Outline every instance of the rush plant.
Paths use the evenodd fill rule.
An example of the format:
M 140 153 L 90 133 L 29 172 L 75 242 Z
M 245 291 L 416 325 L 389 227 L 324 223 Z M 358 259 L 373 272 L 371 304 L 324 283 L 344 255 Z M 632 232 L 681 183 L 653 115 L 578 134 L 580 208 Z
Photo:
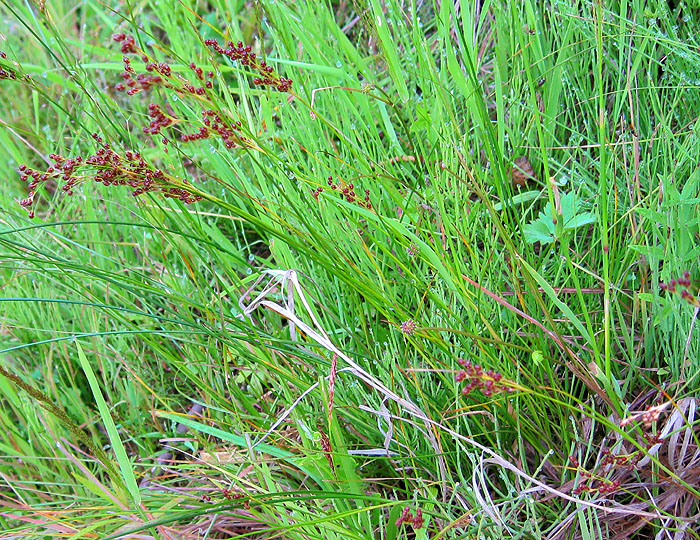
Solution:
M 0 163 L 6 171 L 0 219 L 0 538 L 257 538 L 385 540 L 441 538 L 694 538 L 700 497 L 697 480 L 699 337 L 697 332 L 698 108 L 697 72 L 700 13 L 686 1 L 544 2 L 255 1 L 32 2 L 0 1 Z

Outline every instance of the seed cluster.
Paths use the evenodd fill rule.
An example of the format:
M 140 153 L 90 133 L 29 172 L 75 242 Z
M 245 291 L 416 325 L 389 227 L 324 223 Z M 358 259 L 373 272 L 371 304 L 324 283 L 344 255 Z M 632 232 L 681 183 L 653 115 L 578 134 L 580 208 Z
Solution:
M 455 379 L 457 382 L 468 381 L 463 387 L 461 391 L 463 395 L 467 395 L 475 390 L 480 390 L 484 396 L 489 397 L 502 392 L 509 393 L 515 392 L 515 388 L 504 383 L 502 374 L 489 369 L 485 371 L 479 364 L 475 364 L 465 359 L 459 358 L 456 363 L 465 368 L 457 372 Z
M 697 298 L 697 291 L 691 289 L 692 285 L 690 279 L 690 272 L 686 270 L 681 278 L 674 279 L 667 283 L 663 282 L 659 285 L 660 289 L 667 292 L 679 294 L 686 302 L 695 307 L 700 307 L 700 299 Z
M 51 181 L 57 181 L 66 193 L 71 194 L 78 183 L 90 178 L 107 185 L 119 185 L 131 187 L 134 197 L 149 192 L 158 192 L 169 198 L 177 198 L 187 205 L 202 199 L 187 187 L 187 181 L 174 179 L 145 161 L 139 153 L 130 150 L 121 155 L 116 152 L 98 136 L 92 135 L 100 146 L 98 152 L 84 159 L 81 155 L 70 159 L 52 153 L 54 164 L 45 171 L 37 171 L 23 164 L 19 169 L 21 179 L 29 182 L 29 194 L 19 203 L 30 210 L 30 217 L 34 217 L 33 205 L 37 187 Z M 214 71 L 206 71 L 192 62 L 188 65 L 193 73 L 192 82 L 182 77 L 175 77 L 169 63 L 154 61 L 140 49 L 134 36 L 123 33 L 115 33 L 112 37 L 120 46 L 124 68 L 121 77 L 122 81 L 115 85 L 115 90 L 131 96 L 139 92 L 151 90 L 157 86 L 174 90 L 181 96 L 194 96 L 201 102 L 210 103 L 213 96 L 207 94 L 213 87 Z M 205 44 L 213 50 L 254 70 L 259 76 L 254 78 L 253 83 L 258 86 L 268 86 L 282 92 L 291 92 L 292 81 L 276 74 L 273 68 L 257 58 L 248 45 L 228 43 L 225 48 L 220 46 L 216 40 L 207 40 Z M 208 108 L 201 111 L 202 125 L 196 133 L 180 133 L 180 141 L 187 142 L 214 137 L 220 138 L 226 148 L 253 146 L 252 142 L 241 134 L 241 122 L 229 119 L 217 111 Z M 167 153 L 168 139 L 164 133 L 165 128 L 173 128 L 180 120 L 175 117 L 171 109 L 163 110 L 159 105 L 152 103 L 148 107 L 149 124 L 142 127 L 144 134 L 161 135 Z M 138 73 L 132 64 L 132 55 L 138 55 L 145 65 L 145 72 Z M 0 78 L 17 79 L 16 73 L 8 68 L 0 68 Z M 349 201 L 357 197 L 351 187 L 345 194 Z M 6 58 L 6 54 L 0 52 L 0 58 Z M 367 206 L 369 202 L 367 191 Z
M 327 184 L 330 189 L 340 194 L 341 199 L 347 200 L 347 202 L 354 203 L 361 207 L 368 209 L 372 209 L 372 205 L 370 201 L 370 190 L 366 189 L 363 197 L 359 196 L 354 190 L 355 188 L 354 184 L 346 184 L 341 180 L 335 182 L 332 176 L 327 177 Z M 320 194 L 324 191 L 323 187 L 319 187 L 312 191 L 312 195 L 317 202 Z
M 205 76 L 203 69 L 192 62 L 188 65 L 203 86 L 196 86 L 187 80 L 173 78 L 171 66 L 165 62 L 154 62 L 145 54 L 141 54 L 141 59 L 145 65 L 146 73 L 137 73 L 131 64 L 131 59 L 128 55 L 123 57 L 124 70 L 121 74 L 123 82 L 115 85 L 115 91 L 124 92 L 128 95 L 133 95 L 141 91 L 146 91 L 157 85 L 172 89 L 181 94 L 190 94 L 198 96 L 204 96 L 208 89 L 214 88 L 211 80 L 215 75 L 213 71 L 208 71 Z M 133 36 L 120 33 L 112 35 L 114 40 L 122 43 L 121 51 L 126 54 L 139 54 Z
M 573 495 L 579 495 L 585 492 L 591 493 L 606 494 L 613 493 L 619 489 L 621 485 L 621 479 L 612 480 L 602 479 L 598 480 L 589 471 L 582 470 L 580 473 L 580 482 L 576 488 L 572 492 Z
M 422 529 L 424 525 L 424 519 L 422 515 L 422 508 L 417 508 L 414 516 L 408 507 L 404 507 L 400 516 L 395 523 L 396 527 L 399 527 L 404 524 L 410 524 L 414 530 Z
M 149 126 L 143 127 L 144 133 L 157 134 L 161 133 L 161 130 L 173 124 L 173 118 L 163 113 L 159 105 L 152 103 L 148 105 L 148 115 L 151 119 Z
M 224 498 L 229 501 L 234 500 L 239 500 L 247 498 L 243 493 L 228 489 L 224 488 L 221 493 Z M 250 507 L 249 502 L 250 501 L 246 499 L 243 504 L 245 508 L 249 509 Z
M 324 454 L 332 471 L 335 472 L 335 467 L 333 459 L 333 451 L 331 443 L 329 438 L 327 434 L 323 430 L 319 429 L 320 437 L 320 444 L 322 451 Z
M 16 72 L 10 68 L 6 68 L 0 67 L 0 80 L 4 79 L 9 80 L 17 80 L 18 78 Z M 5 59 L 8 57 L 4 51 L 0 51 L 0 58 Z
M 121 52 L 124 54 L 131 54 L 137 52 L 135 40 L 133 36 L 122 33 L 116 33 L 111 37 L 117 42 L 121 42 Z
M 250 501 L 248 497 L 243 493 L 230 489 L 224 488 L 220 490 L 220 494 L 225 500 L 230 501 L 239 500 L 237 501 L 242 501 L 242 506 L 246 509 L 250 509 Z M 201 495 L 201 501 L 204 503 L 211 503 L 215 501 L 212 496 L 206 493 Z
M 221 138 L 226 148 L 232 148 L 251 144 L 249 140 L 241 135 L 241 121 L 228 122 L 217 112 L 213 110 L 203 110 L 201 113 L 204 127 L 200 128 L 199 133 L 181 136 L 181 140 L 188 141 L 199 139 L 208 138 L 212 131 Z
M 244 66 L 252 68 L 258 72 L 261 76 L 253 78 L 253 84 L 257 86 L 267 86 L 275 89 L 281 92 L 291 92 L 292 81 L 276 74 L 273 67 L 258 59 L 255 53 L 251 52 L 252 48 L 243 44 L 242 42 L 234 43 L 230 41 L 226 43 L 226 47 L 222 47 L 216 39 L 207 39 L 204 44 L 209 47 L 214 51 Z
M 133 95 L 141 91 L 146 91 L 158 85 L 168 88 L 172 88 L 182 93 L 183 89 L 171 80 L 172 71 L 170 66 L 164 62 L 157 63 L 151 62 L 149 57 L 145 54 L 141 54 L 141 59 L 145 64 L 146 73 L 137 73 L 131 64 L 131 59 L 128 54 L 139 54 L 133 36 L 122 33 L 119 33 L 112 36 L 115 41 L 121 43 L 121 52 L 125 54 L 123 58 L 124 70 L 121 74 L 123 82 L 115 85 L 115 90 L 121 92 L 126 92 L 127 95 Z M 191 93 L 199 93 L 193 88 Z M 203 87 L 200 92 L 205 93 Z
M 127 186 L 132 189 L 132 195 L 137 196 L 149 192 L 158 192 L 167 198 L 175 198 L 188 205 L 202 199 L 201 196 L 195 194 L 186 188 L 177 186 L 165 173 L 146 162 L 139 152 L 126 151 L 124 156 L 119 155 L 95 133 L 91 135 L 101 148 L 94 154 L 86 158 L 79 156 L 69 159 L 57 154 L 52 154 L 48 157 L 55 163 L 43 172 L 32 169 L 24 165 L 19 166 L 20 180 L 28 181 L 29 196 L 20 202 L 21 207 L 30 208 L 33 204 L 36 191 L 39 186 L 51 180 L 62 183 L 62 190 L 71 196 L 76 185 L 90 178 L 107 186 Z M 29 210 L 29 217 L 34 217 L 34 210 Z M 185 179 L 182 184 L 188 184 Z
M 569 464 L 577 470 L 579 478 L 578 486 L 572 490 L 572 495 L 579 495 L 584 492 L 589 493 L 611 494 L 620 488 L 621 482 L 619 479 L 613 481 L 600 477 L 589 471 L 581 467 L 579 461 L 573 456 L 569 456 Z
M 123 57 L 124 69 L 121 75 L 125 82 L 115 85 L 116 91 L 125 91 L 129 95 L 148 90 L 157 85 L 174 90 L 181 95 L 205 96 L 208 90 L 213 88 L 212 80 L 216 74 L 212 71 L 205 71 L 193 62 L 188 65 L 201 85 L 196 86 L 187 80 L 173 80 L 171 67 L 166 63 L 149 62 L 149 58 L 145 54 L 141 57 L 144 62 L 147 73 L 136 73 L 128 56 Z M 215 134 L 222 139 L 226 148 L 250 146 L 250 141 L 241 135 L 241 122 L 228 122 L 215 110 L 205 109 L 201 112 L 203 125 L 198 132 L 180 134 L 181 142 L 189 142 L 206 139 Z M 150 134 L 160 134 L 161 130 L 175 124 L 177 120 L 163 112 L 158 105 L 150 104 L 148 114 L 151 119 L 148 126 L 144 126 L 143 131 Z M 123 34 L 115 34 L 113 38 L 122 44 L 122 52 L 137 53 L 133 37 Z M 254 53 L 246 53 L 248 58 L 256 59 Z M 259 66 L 250 60 L 247 65 Z M 166 146 L 168 141 L 164 138 L 162 141 Z M 270 68 L 264 64 L 260 63 L 266 69 Z M 244 52 L 251 47 L 243 48 Z
M 571 492 L 575 495 L 586 493 L 610 494 L 620 489 L 622 482 L 621 478 L 611 479 L 605 477 L 613 473 L 623 471 L 633 471 L 644 454 L 643 450 L 637 450 L 630 454 L 616 454 L 608 447 L 602 449 L 603 458 L 602 458 L 596 472 L 589 471 L 582 467 L 578 460 L 573 456 L 569 456 L 569 464 L 577 471 L 579 478 L 578 486 Z M 658 435 L 646 435 L 646 450 L 663 441 Z

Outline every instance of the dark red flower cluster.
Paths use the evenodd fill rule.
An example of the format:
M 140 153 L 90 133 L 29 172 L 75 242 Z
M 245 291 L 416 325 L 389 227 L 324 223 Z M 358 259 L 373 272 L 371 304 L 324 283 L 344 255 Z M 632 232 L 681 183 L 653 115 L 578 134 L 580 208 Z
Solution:
M 213 84 L 211 80 L 205 80 L 205 75 L 202 68 L 198 67 L 193 61 L 189 65 L 190 69 L 194 72 L 196 76 L 200 81 L 204 81 L 206 89 L 210 89 L 213 88 Z M 205 74 L 207 79 L 212 79 L 215 75 L 213 71 L 209 71 Z M 196 89 L 194 93 L 199 93 Z
M 181 135 L 180 139 L 185 142 L 209 138 L 213 133 L 222 139 L 226 148 L 231 148 L 251 145 L 250 141 L 241 134 L 241 122 L 237 121 L 230 123 L 225 120 L 219 113 L 213 110 L 203 110 L 201 113 L 203 125 L 197 133 Z
M 149 192 L 157 192 L 169 198 L 176 198 L 187 204 L 202 199 L 187 187 L 187 181 L 172 178 L 146 162 L 138 152 L 126 151 L 123 156 L 113 150 L 98 137 L 94 135 L 101 148 L 93 155 L 85 159 L 80 156 L 68 159 L 58 155 L 52 155 L 54 164 L 45 171 L 37 171 L 23 165 L 19 168 L 21 179 L 29 182 L 29 194 L 20 204 L 28 209 L 33 206 L 36 189 L 50 181 L 62 183 L 62 190 L 71 195 L 76 184 L 91 178 L 106 185 L 121 185 L 130 187 L 134 196 Z M 124 70 L 121 74 L 122 81 L 115 85 L 116 90 L 130 95 L 150 90 L 155 86 L 171 89 L 183 96 L 189 95 L 196 96 L 200 102 L 209 102 L 207 92 L 213 88 L 214 71 L 205 71 L 192 62 L 188 65 L 194 74 L 192 82 L 181 77 L 175 77 L 168 63 L 152 61 L 148 54 L 140 49 L 134 36 L 123 33 L 115 33 L 112 37 L 120 46 L 123 57 Z M 260 75 L 253 80 L 254 85 L 272 87 L 283 92 L 291 91 L 292 81 L 276 74 L 273 68 L 257 58 L 250 47 L 229 42 L 226 48 L 221 47 L 216 40 L 207 40 L 207 45 L 215 51 L 252 69 Z M 183 142 L 209 138 L 213 136 L 221 138 L 226 148 L 255 146 L 250 140 L 242 135 L 241 123 L 211 109 L 206 109 L 201 112 L 203 124 L 196 133 L 180 135 Z M 162 110 L 159 105 L 150 104 L 148 108 L 149 124 L 143 127 L 144 133 L 156 135 L 179 121 L 169 109 Z M 145 72 L 139 74 L 132 64 L 132 55 L 139 55 L 145 66 Z M 0 78 L 15 79 L 19 77 L 10 68 L 0 68 Z M 343 187 L 338 188 L 348 200 L 354 201 L 356 196 L 350 184 L 349 190 Z M 364 202 L 356 202 L 370 208 L 368 191 Z M 162 141 L 165 146 L 168 140 L 164 135 Z M 6 58 L 5 53 L 0 53 L 0 58 Z M 30 210 L 31 218 L 35 214 Z
M 690 272 L 686 270 L 683 274 L 683 278 L 674 279 L 667 283 L 661 282 L 659 287 L 663 290 L 668 291 L 673 293 L 677 291 L 677 287 L 679 287 L 683 290 L 687 290 L 691 285 L 690 278 Z
M 572 491 L 572 495 L 578 495 L 584 492 L 596 492 L 600 494 L 608 494 L 613 493 L 619 489 L 621 484 L 620 480 L 608 481 L 601 481 L 595 482 L 582 480 L 580 484 Z
M 207 127 L 205 125 L 199 129 L 199 132 L 190 134 L 182 134 L 179 139 L 184 142 L 188 142 L 197 140 L 206 139 L 210 137 L 210 133 Z
M 172 118 L 165 114 L 157 104 L 148 104 L 148 115 L 151 119 L 149 126 L 142 127 L 145 133 L 155 134 L 159 134 L 163 128 L 170 126 L 173 122 Z
M 140 58 L 145 62 L 145 66 L 147 73 L 137 73 L 131 64 L 131 59 L 127 56 L 123 56 L 124 70 L 121 75 L 124 82 L 115 85 L 115 90 L 122 92 L 126 91 L 127 95 L 133 95 L 140 91 L 145 91 L 150 89 L 156 85 L 163 85 L 167 87 L 173 87 L 164 78 L 170 77 L 171 73 L 171 67 L 166 63 L 150 63 L 148 56 L 144 55 Z M 133 47 L 129 47 L 127 52 L 135 54 L 137 52 Z M 116 34 L 115 36 L 120 37 L 125 34 Z M 124 52 L 124 43 L 122 46 L 122 52 Z M 133 40 L 131 36 L 129 36 Z
M 327 184 L 331 190 L 338 192 L 340 196 L 349 202 L 354 203 L 361 207 L 368 209 L 372 209 L 372 205 L 370 201 L 370 189 L 365 190 L 363 199 L 354 192 L 355 184 L 346 184 L 341 180 L 336 183 L 333 181 L 333 177 L 329 176 L 327 179 Z M 320 193 L 323 193 L 323 188 L 319 186 L 316 190 L 312 191 L 312 196 L 317 200 Z
M 267 65 L 265 61 L 260 61 L 250 46 L 246 46 L 240 41 L 236 44 L 230 41 L 223 47 L 214 39 L 207 39 L 204 44 L 216 52 L 227 57 L 233 61 L 239 62 L 241 65 L 252 68 L 258 72 L 260 76 L 253 79 L 253 84 L 260 86 L 269 86 L 281 92 L 287 92 L 291 91 L 292 81 L 276 74 L 273 67 Z
M 115 85 L 115 91 L 126 91 L 127 95 L 133 95 L 140 91 L 146 91 L 157 85 L 173 89 L 180 93 L 188 93 L 200 96 L 204 95 L 207 89 L 213 88 L 212 80 L 206 80 L 204 86 L 196 87 L 188 81 L 176 81 L 171 79 L 172 71 L 170 66 L 164 62 L 151 62 L 147 54 L 142 54 L 141 59 L 145 64 L 146 73 L 137 73 L 131 64 L 131 60 L 128 55 L 123 57 L 124 71 L 120 74 L 124 82 Z M 121 51 L 126 54 L 139 54 L 132 36 L 121 33 L 113 36 L 116 42 L 122 42 Z M 203 69 L 197 67 L 194 63 L 190 63 L 190 67 L 201 81 L 204 81 Z M 206 77 L 213 78 L 214 72 L 208 72 Z
M 18 79 L 17 75 L 15 71 L 9 68 L 5 69 L 5 68 L 0 67 L 0 80 L 16 80 Z
M 323 191 L 323 187 L 320 187 L 319 185 L 319 187 L 312 191 L 312 195 L 315 200 L 318 201 L 319 194 L 320 195 Z
M 600 463 L 601 467 L 611 466 L 614 467 L 634 467 L 641 457 L 641 452 L 637 451 L 630 454 L 613 454 L 609 448 L 603 448 L 602 450 L 603 458 Z
M 244 499 L 243 502 L 243 507 L 250 510 L 250 501 L 244 493 L 238 492 L 231 489 L 231 490 L 225 488 L 221 490 L 221 494 L 226 500 L 231 501 L 236 500 L 240 500 Z
M 0 67 L 0 80 L 4 79 L 11 80 L 17 80 L 18 78 L 16 72 L 10 68 L 4 68 Z M 4 51 L 0 51 L 0 58 L 5 59 L 8 57 Z
M 596 477 L 594 474 L 581 467 L 577 459 L 570 455 L 569 460 L 570 464 L 578 470 L 579 476 L 579 483 L 577 487 L 573 489 L 572 494 L 577 495 L 586 492 L 604 494 L 609 494 L 618 490 L 622 484 L 619 479 L 614 481 Z
M 417 324 L 414 320 L 409 318 L 409 319 L 402 321 L 399 328 L 402 334 L 406 336 L 410 336 L 416 333 L 417 328 Z
M 414 516 L 408 507 L 404 507 L 401 516 L 397 519 L 395 523 L 396 527 L 399 527 L 403 524 L 410 524 L 414 530 L 422 529 L 424 525 L 424 520 L 421 508 L 417 508 Z
M 659 286 L 661 290 L 678 294 L 688 303 L 695 307 L 700 307 L 700 299 L 697 298 L 697 291 L 692 291 L 691 289 L 690 272 L 686 270 L 681 278 L 674 279 L 667 283 L 662 282 Z
M 328 462 L 329 466 L 334 473 L 335 471 L 335 467 L 333 459 L 333 451 L 332 447 L 331 442 L 327 434 L 321 429 L 319 429 L 320 437 L 320 445 L 323 452 Z
M 95 154 L 84 159 L 82 156 L 68 159 L 56 154 L 51 154 L 50 159 L 55 163 L 44 172 L 34 170 L 24 165 L 19 166 L 20 178 L 23 182 L 31 179 L 28 185 L 30 195 L 19 204 L 27 208 L 32 207 L 36 190 L 40 185 L 52 180 L 63 184 L 62 190 L 70 195 L 76 185 L 90 178 L 107 186 L 128 186 L 133 190 L 131 195 L 136 196 L 149 192 L 158 192 L 167 198 L 176 198 L 188 205 L 201 200 L 201 196 L 194 194 L 185 187 L 177 186 L 174 180 L 168 177 L 163 171 L 148 164 L 138 152 L 126 151 L 124 156 L 119 155 L 94 132 L 93 137 L 101 147 Z M 31 209 L 28 217 L 33 217 L 34 213 Z M 182 184 L 188 184 L 183 179 Z
M 245 139 L 239 134 L 241 130 L 241 122 L 237 121 L 231 124 L 227 123 L 218 112 L 211 110 L 202 110 L 202 121 L 206 127 L 217 133 L 220 138 L 224 141 L 226 148 L 232 148 L 240 144 Z
M 462 389 L 462 394 L 466 395 L 475 390 L 481 390 L 484 396 L 488 397 L 502 392 L 511 393 L 515 391 L 514 387 L 504 384 L 502 374 L 491 370 L 484 371 L 480 365 L 472 363 L 465 359 L 458 359 L 457 363 L 463 367 L 464 369 L 457 372 L 455 378 L 457 382 L 468 381 Z
M 121 42 L 121 52 L 124 54 L 136 53 L 137 51 L 134 37 L 130 35 L 123 33 L 117 33 L 112 36 L 115 42 Z

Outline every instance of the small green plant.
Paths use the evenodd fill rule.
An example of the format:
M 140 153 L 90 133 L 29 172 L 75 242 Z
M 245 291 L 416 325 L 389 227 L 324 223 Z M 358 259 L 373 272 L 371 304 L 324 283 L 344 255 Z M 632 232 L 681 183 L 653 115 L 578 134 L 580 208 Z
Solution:
M 568 192 L 561 195 L 558 204 L 553 212 L 552 204 L 548 202 L 543 210 L 539 213 L 538 217 L 523 227 L 525 240 L 529 243 L 539 242 L 543 244 L 549 244 L 559 239 L 560 235 L 569 234 L 573 231 L 596 221 L 595 213 L 584 211 L 584 206 L 573 192 Z M 558 228 L 555 219 L 562 222 L 562 226 Z

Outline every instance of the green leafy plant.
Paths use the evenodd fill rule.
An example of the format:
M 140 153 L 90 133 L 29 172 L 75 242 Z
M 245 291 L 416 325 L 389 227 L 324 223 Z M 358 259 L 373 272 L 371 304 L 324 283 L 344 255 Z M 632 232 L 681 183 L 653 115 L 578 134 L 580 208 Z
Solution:
M 568 192 L 561 195 L 557 213 L 553 212 L 552 204 L 548 202 L 543 210 L 539 213 L 538 217 L 523 227 L 525 240 L 529 243 L 539 242 L 543 244 L 549 244 L 559 239 L 561 234 L 569 234 L 573 231 L 596 221 L 595 213 L 584 211 L 584 206 L 573 192 Z M 553 215 L 563 223 L 560 230 L 554 222 Z

